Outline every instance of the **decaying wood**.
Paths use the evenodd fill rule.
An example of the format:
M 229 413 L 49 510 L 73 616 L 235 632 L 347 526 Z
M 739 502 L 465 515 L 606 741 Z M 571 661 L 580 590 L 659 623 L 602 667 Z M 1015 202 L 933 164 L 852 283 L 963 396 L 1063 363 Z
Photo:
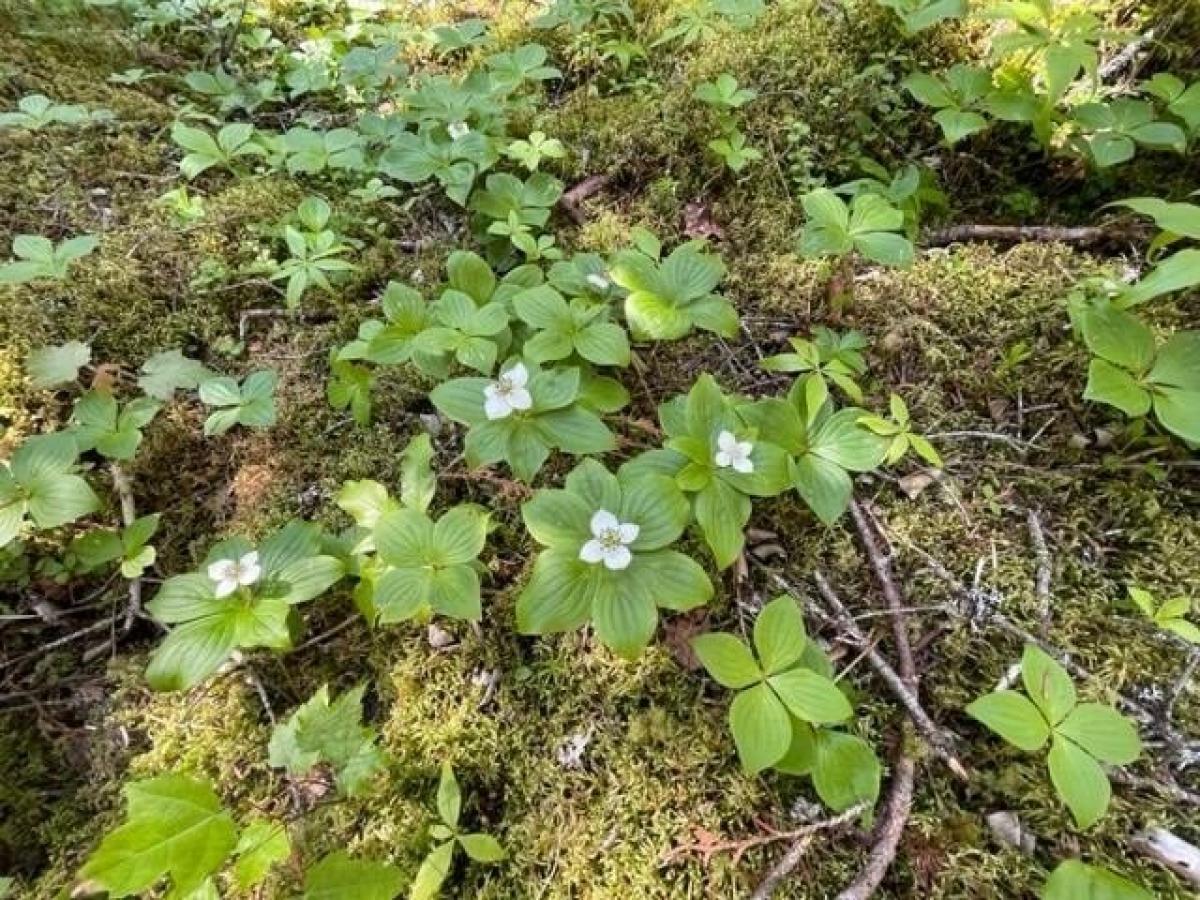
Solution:
M 610 183 L 611 179 L 609 175 L 599 174 L 587 177 L 565 192 L 559 199 L 559 204 L 573 221 L 578 225 L 582 225 L 586 220 L 581 204 L 590 197 L 600 192 Z
M 1184 840 L 1172 832 L 1163 828 L 1153 827 L 1144 830 L 1131 838 L 1130 844 L 1138 852 L 1162 865 L 1194 885 L 1200 888 L 1200 848 Z
M 1015 226 L 976 224 L 962 224 L 924 233 L 920 242 L 923 246 L 931 247 L 971 241 L 993 241 L 1002 243 L 1049 242 L 1065 243 L 1085 246 L 1119 242 L 1131 236 L 1128 230 L 1090 226 L 1068 227 L 1046 226 Z

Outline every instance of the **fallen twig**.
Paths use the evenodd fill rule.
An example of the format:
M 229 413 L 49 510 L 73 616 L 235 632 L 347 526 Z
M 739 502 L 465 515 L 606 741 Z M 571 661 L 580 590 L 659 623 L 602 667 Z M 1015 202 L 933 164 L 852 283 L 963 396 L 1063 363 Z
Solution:
M 993 241 L 1003 243 L 1053 242 L 1083 245 L 1117 243 L 1135 236 L 1132 232 L 1124 229 L 1089 226 L 1068 227 L 1048 226 L 1016 226 L 973 224 L 962 224 L 924 233 L 919 243 L 928 247 L 973 241 Z
M 1164 828 L 1151 827 L 1131 837 L 1130 844 L 1135 850 L 1162 865 L 1181 877 L 1200 888 L 1200 849 Z
M 119 501 L 122 523 L 127 529 L 138 519 L 131 480 L 118 463 L 112 462 L 110 469 L 112 482 Z M 142 608 L 142 579 L 140 575 L 129 580 L 129 598 L 122 627 L 122 634 L 129 634 Z
M 793 844 L 785 854 L 769 871 L 751 895 L 749 900 L 768 900 L 781 883 L 787 878 L 796 867 L 818 832 L 844 827 L 858 817 L 866 809 L 866 804 L 858 804 L 834 817 L 813 823 L 791 832 L 777 835 L 774 839 L 793 839 Z
M 838 895 L 836 900 L 867 900 L 879 886 L 893 862 L 910 814 L 915 780 L 915 761 L 904 752 L 901 740 L 893 766 L 892 778 L 885 807 L 874 831 L 875 838 L 867 861 L 853 882 Z
M 565 192 L 559 199 L 559 203 L 570 218 L 578 225 L 582 225 L 586 220 L 582 207 L 583 202 L 605 188 L 611 180 L 610 175 L 598 174 L 587 177 Z
M 890 612 L 899 665 L 899 673 L 906 685 L 916 693 L 918 677 L 907 630 L 907 624 L 903 612 L 905 604 L 892 574 L 890 554 L 885 554 L 879 545 L 874 526 L 869 519 L 865 510 L 857 500 L 851 499 L 849 509 L 865 551 Z
M 1048 629 L 1050 618 L 1050 594 L 1052 571 L 1051 560 L 1043 529 L 1037 512 L 1031 509 L 1027 516 L 1027 525 L 1037 564 L 1035 580 L 1035 595 L 1038 601 L 1039 615 L 1043 633 Z
M 872 647 L 869 639 L 859 628 L 847 609 L 822 573 L 818 571 L 813 574 L 814 580 L 834 619 L 864 652 L 868 662 L 901 702 L 918 732 L 936 756 L 942 760 L 958 778 L 966 780 L 970 777 L 968 772 L 955 753 L 953 738 L 933 720 L 925 710 L 918 696 L 879 652 Z
M 1103 82 L 1120 74 L 1133 63 L 1139 53 L 1156 38 L 1155 28 L 1151 28 L 1126 45 L 1116 54 L 1101 63 L 1097 70 L 1098 81 Z

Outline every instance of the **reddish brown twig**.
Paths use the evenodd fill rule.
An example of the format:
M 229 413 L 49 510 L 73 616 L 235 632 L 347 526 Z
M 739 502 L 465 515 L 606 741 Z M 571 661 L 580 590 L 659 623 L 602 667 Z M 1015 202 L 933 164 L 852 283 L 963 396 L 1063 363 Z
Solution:
M 904 753 L 901 741 L 893 767 L 892 777 L 884 811 L 874 831 L 874 841 L 867 861 L 853 882 L 838 895 L 836 900 L 867 900 L 879 886 L 893 862 L 910 814 L 915 780 L 915 761 Z
M 768 900 L 781 883 L 786 879 L 797 866 L 818 832 L 845 827 L 864 811 L 866 804 L 858 804 L 834 817 L 816 822 L 792 832 L 789 836 L 794 837 L 793 844 L 768 872 L 751 896 L 749 900 Z
M 599 174 L 587 177 L 565 192 L 559 199 L 559 204 L 573 221 L 578 225 L 582 225 L 587 220 L 581 204 L 590 197 L 598 193 L 608 185 L 611 179 L 608 175 Z

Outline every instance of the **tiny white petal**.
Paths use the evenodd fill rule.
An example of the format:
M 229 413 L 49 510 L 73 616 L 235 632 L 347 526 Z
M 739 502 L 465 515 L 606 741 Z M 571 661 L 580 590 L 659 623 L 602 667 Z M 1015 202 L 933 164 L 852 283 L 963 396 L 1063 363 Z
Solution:
M 207 568 L 207 574 L 209 579 L 215 582 L 220 582 L 232 579 L 236 580 L 237 565 L 234 560 L 222 559 L 210 564 Z
M 239 586 L 236 576 L 217 581 L 214 593 L 216 598 L 224 598 L 229 596 L 235 592 Z
M 606 549 L 599 539 L 593 539 L 588 541 L 582 546 L 579 554 L 579 558 L 588 563 L 597 563 L 606 557 Z
M 493 393 L 489 394 L 488 389 L 485 389 L 485 398 L 484 410 L 486 417 L 490 420 L 496 420 L 505 418 L 511 414 L 513 409 L 509 402 L 509 398 L 497 393 Z
M 585 281 L 598 291 L 605 291 L 611 286 L 611 282 L 602 275 L 595 273 L 587 274 Z
M 532 398 L 530 392 L 526 389 L 522 387 L 515 387 L 508 395 L 507 401 L 511 408 L 515 410 L 529 410 L 532 406 Z
M 619 525 L 619 536 L 622 544 L 629 544 L 636 540 L 640 532 L 640 528 L 639 524 L 626 522 Z
M 717 444 L 719 449 L 727 453 L 732 453 L 739 445 L 734 434 L 726 430 L 720 432 L 717 439 Z
M 747 455 L 735 459 L 732 463 L 732 468 L 739 473 L 750 474 L 754 472 L 754 465 L 752 460 Z
M 603 560 L 605 567 L 611 570 L 622 570 L 628 567 L 632 560 L 632 554 L 628 547 L 622 544 L 605 550 Z
M 718 450 L 714 456 L 714 462 L 717 467 L 723 468 L 731 466 L 733 463 L 733 459 L 730 453 L 725 450 Z
M 502 373 L 502 377 L 506 379 L 513 388 L 521 388 L 525 387 L 529 378 L 528 368 L 522 363 L 518 362 L 506 372 Z
M 615 515 L 608 511 L 603 509 L 596 512 L 592 517 L 590 522 L 590 526 L 592 533 L 596 538 L 600 538 L 604 536 L 606 532 L 619 530 L 621 524 Z

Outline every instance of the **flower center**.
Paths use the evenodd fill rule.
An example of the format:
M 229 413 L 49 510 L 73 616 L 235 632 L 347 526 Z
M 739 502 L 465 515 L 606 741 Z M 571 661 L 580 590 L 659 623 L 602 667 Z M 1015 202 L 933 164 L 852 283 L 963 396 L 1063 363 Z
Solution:
M 624 545 L 619 529 L 610 528 L 603 530 L 597 539 L 606 550 L 612 550 Z

